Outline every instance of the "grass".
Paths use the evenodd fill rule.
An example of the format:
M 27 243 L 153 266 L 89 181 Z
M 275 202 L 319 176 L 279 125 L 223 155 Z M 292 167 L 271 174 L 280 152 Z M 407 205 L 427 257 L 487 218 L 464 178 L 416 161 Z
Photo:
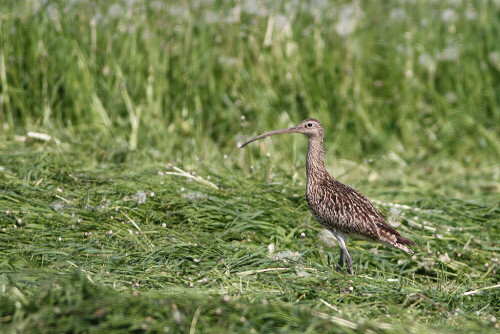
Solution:
M 0 220 L 0 331 L 9 333 L 46 332 L 294 332 L 481 333 L 498 331 L 500 290 L 498 275 L 500 207 L 499 185 L 500 127 L 498 32 L 498 5 L 494 2 L 469 3 L 449 2 L 357 2 L 272 4 L 201 2 L 185 5 L 150 1 L 106 3 L 17 1 L 0 4 Z M 340 252 L 310 215 L 304 196 L 306 140 L 298 135 L 267 139 L 238 152 L 237 143 L 261 132 L 292 125 L 309 116 L 320 118 L 325 127 L 326 165 L 335 177 L 365 193 L 396 228 L 418 244 L 413 257 L 381 245 L 351 240 L 348 245 L 355 264 L 355 276 L 333 270 Z
M 440 175 L 428 174 L 427 188 L 409 178 L 406 184 L 387 181 L 365 182 L 360 188 L 377 192 L 371 197 L 381 200 L 378 206 L 386 215 L 402 222 L 398 229 L 421 245 L 411 259 L 401 252 L 361 241 L 349 242 L 358 275 L 350 276 L 332 270 L 338 258 L 338 247 L 318 242 L 322 230 L 311 218 L 303 197 L 303 185 L 289 183 L 277 176 L 273 182 L 264 184 L 228 169 L 215 173 L 200 165 L 196 173 L 218 187 L 167 172 L 177 172 L 163 164 L 130 164 L 97 168 L 73 165 L 75 151 L 62 152 L 56 143 L 14 143 L 3 152 L 1 162 L 5 168 L 0 212 L 2 223 L 2 324 L 9 331 L 87 331 L 91 330 L 190 331 L 192 327 L 204 331 L 333 331 L 347 332 L 368 330 L 399 332 L 411 324 L 413 332 L 459 332 L 494 330 L 490 319 L 499 312 L 498 265 L 499 202 L 491 195 L 470 197 L 466 194 L 476 192 L 476 182 L 464 183 L 458 196 L 442 195 L 440 189 L 430 187 Z M 285 251 L 295 252 L 294 257 L 287 258 Z M 274 254 L 269 252 L 269 244 L 275 244 Z M 408 167 L 403 174 L 413 176 Z M 484 182 L 488 174 L 476 178 Z M 409 205 L 400 208 L 394 202 Z M 12 170 L 26 165 L 26 170 Z

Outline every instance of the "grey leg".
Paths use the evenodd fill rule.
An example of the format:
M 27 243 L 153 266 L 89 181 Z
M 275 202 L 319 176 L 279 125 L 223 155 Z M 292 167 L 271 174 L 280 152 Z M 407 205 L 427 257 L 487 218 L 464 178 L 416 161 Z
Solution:
M 353 266 L 353 262 L 346 248 L 345 250 L 345 254 L 349 270 L 349 274 L 352 275 L 354 275 Z
M 341 247 L 340 253 L 340 257 L 339 262 L 337 267 L 337 271 L 341 271 L 344 265 L 344 252 L 342 248 Z
M 336 235 L 337 240 L 341 249 L 341 258 L 339 262 L 339 266 L 342 263 L 343 266 L 343 256 L 345 256 L 349 270 L 349 274 L 352 275 L 354 274 L 353 267 L 353 262 L 347 249 L 345 243 L 345 239 L 346 239 L 343 235 L 340 234 Z

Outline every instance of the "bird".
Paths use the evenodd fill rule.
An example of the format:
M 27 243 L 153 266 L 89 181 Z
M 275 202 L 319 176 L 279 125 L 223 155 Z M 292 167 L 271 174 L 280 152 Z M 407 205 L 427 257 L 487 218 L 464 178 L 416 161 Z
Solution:
M 415 254 L 409 246 L 417 245 L 413 241 L 403 236 L 399 232 L 389 225 L 369 200 L 357 190 L 340 182 L 328 173 L 324 165 L 324 150 L 323 146 L 324 132 L 321 122 L 311 118 L 303 121 L 296 126 L 280 130 L 271 131 L 255 137 L 240 146 L 240 149 L 257 140 L 278 134 L 295 133 L 305 134 L 308 138 L 308 147 L 306 163 L 306 174 L 307 178 L 306 189 L 306 197 L 309 208 L 314 218 L 334 235 L 340 247 L 340 258 L 337 269 L 341 271 L 344 266 L 345 257 L 350 275 L 354 275 L 353 262 L 346 246 L 346 241 L 348 237 L 358 238 L 391 246 L 399 249 L 411 255 Z

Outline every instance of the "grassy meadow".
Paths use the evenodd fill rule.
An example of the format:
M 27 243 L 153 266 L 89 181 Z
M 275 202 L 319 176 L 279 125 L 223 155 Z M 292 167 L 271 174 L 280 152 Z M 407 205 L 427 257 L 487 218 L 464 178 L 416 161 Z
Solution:
M 494 333 L 500 328 L 500 1 L 431 1 L 216 1 L 139 1 L 21 0 L 0 2 L 0 332 L 5 333 L 240 333 Z M 325 164 L 334 177 L 364 193 L 395 228 L 418 244 L 412 257 L 396 249 L 359 240 L 347 241 L 355 267 L 354 276 L 333 269 L 339 258 L 339 246 L 310 215 L 305 198 L 305 160 L 308 140 L 299 134 L 284 135 L 256 142 L 239 151 L 239 144 L 259 133 L 291 126 L 313 116 L 325 125 Z

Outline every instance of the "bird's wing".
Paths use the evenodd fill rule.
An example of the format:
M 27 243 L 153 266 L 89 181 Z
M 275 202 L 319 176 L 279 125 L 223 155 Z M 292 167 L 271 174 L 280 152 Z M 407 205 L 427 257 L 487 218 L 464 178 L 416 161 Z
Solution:
M 400 233 L 389 225 L 373 205 L 366 197 L 356 190 L 348 186 L 343 184 L 332 178 L 326 181 L 322 188 L 326 190 L 324 196 L 328 202 L 326 206 L 330 207 L 330 215 L 336 222 L 339 226 L 342 232 L 349 233 L 354 233 L 367 238 L 393 243 L 401 242 L 405 243 L 408 239 L 402 237 Z
M 363 236 L 389 244 L 410 254 L 414 253 L 405 245 L 415 245 L 415 243 L 409 239 L 403 236 L 395 229 L 389 225 L 373 205 L 366 197 L 356 190 L 346 185 L 339 183 L 342 186 L 336 187 L 339 189 L 346 195 L 344 206 L 347 206 L 346 202 L 350 202 L 349 207 L 350 211 L 348 215 L 351 219 L 351 225 L 355 227 L 354 233 L 357 233 Z

